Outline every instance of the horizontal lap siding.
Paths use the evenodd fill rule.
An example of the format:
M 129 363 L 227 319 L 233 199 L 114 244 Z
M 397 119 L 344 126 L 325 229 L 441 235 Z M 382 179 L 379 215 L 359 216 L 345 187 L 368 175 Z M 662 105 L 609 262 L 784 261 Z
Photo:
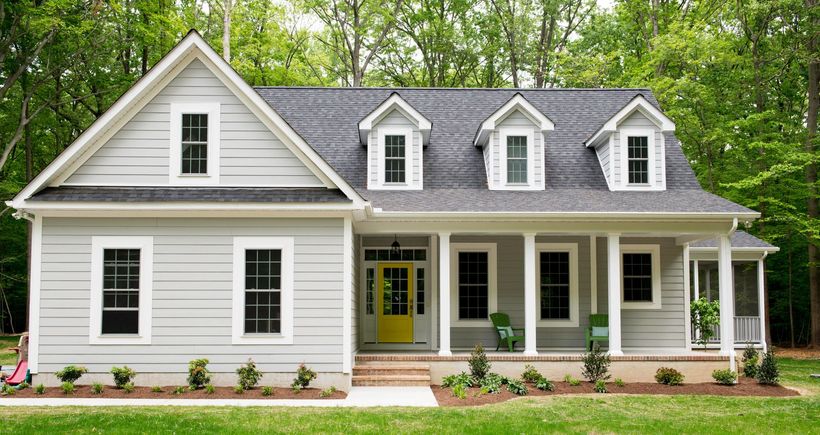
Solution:
M 649 119 L 640 112 L 635 112 L 622 122 L 618 128 L 644 128 L 656 131 L 654 145 L 655 155 L 654 153 L 655 160 L 654 164 L 656 180 L 659 182 L 663 179 L 663 163 L 662 158 L 663 154 L 662 149 L 663 148 L 662 135 L 659 128 Z M 620 160 L 621 156 L 620 149 L 620 134 L 617 130 L 614 137 L 615 147 L 613 158 L 615 158 L 614 162 L 615 166 L 615 181 L 616 185 L 621 183 L 621 177 L 626 175 L 626 168 L 620 168 Z
M 378 121 L 373 127 L 370 134 L 368 146 L 368 156 L 370 163 L 369 183 L 374 186 L 378 185 L 380 174 L 378 173 L 379 163 L 379 149 L 380 143 L 379 136 L 383 134 L 379 130 L 379 128 L 409 128 L 411 131 L 410 143 L 406 144 L 405 152 L 410 154 L 408 156 L 405 178 L 409 186 L 417 186 L 422 183 L 421 163 L 419 160 L 419 149 L 422 145 L 421 136 L 420 132 L 417 126 L 400 112 L 395 109 Z
M 184 372 L 190 359 L 205 357 L 211 361 L 211 369 L 216 372 L 232 372 L 251 356 L 263 371 L 292 372 L 298 363 L 305 362 L 317 371 L 341 372 L 342 350 L 342 279 L 343 223 L 340 219 L 92 219 L 44 218 L 41 307 L 40 372 L 54 372 L 67 364 L 81 364 L 96 372 L 106 372 L 114 365 L 127 364 L 139 372 Z M 88 345 L 91 241 L 91 236 L 128 236 L 133 235 L 154 236 L 153 328 L 151 345 Z M 295 238 L 294 267 L 294 345 L 231 345 L 233 236 L 291 236 Z

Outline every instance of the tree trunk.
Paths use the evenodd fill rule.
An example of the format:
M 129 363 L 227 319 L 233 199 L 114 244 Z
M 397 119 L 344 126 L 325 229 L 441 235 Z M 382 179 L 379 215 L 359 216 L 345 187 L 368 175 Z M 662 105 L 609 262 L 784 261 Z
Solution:
M 231 28 L 231 13 L 232 7 L 231 0 L 224 0 L 223 28 L 223 58 L 228 62 L 230 62 L 231 55 L 230 50 Z
M 810 57 L 808 68 L 808 99 L 807 128 L 808 132 L 805 145 L 806 152 L 812 155 L 816 155 L 816 145 L 818 122 L 818 109 L 820 105 L 820 61 L 817 56 L 818 50 L 818 35 L 811 30 L 820 28 L 820 19 L 815 12 L 814 17 L 810 19 L 809 28 L 811 36 L 808 40 L 807 52 Z M 820 348 L 820 288 L 818 284 L 820 264 L 818 264 L 818 247 L 815 243 L 817 234 L 809 234 L 808 248 L 810 305 L 811 321 L 810 347 Z M 810 163 L 806 171 L 806 180 L 809 190 L 807 209 L 809 220 L 815 222 L 818 218 L 818 192 L 816 188 L 817 178 L 817 163 Z M 806 0 L 807 12 L 813 10 L 817 5 L 817 0 Z

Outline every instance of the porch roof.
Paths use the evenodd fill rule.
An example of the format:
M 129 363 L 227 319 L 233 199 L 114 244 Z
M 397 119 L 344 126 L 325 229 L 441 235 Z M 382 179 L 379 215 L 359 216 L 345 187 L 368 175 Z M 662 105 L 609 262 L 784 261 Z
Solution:
M 733 249 L 738 249 L 773 252 L 779 251 L 779 248 L 768 243 L 744 231 L 735 231 L 731 236 L 731 244 Z M 706 239 L 700 241 L 694 242 L 690 244 L 690 249 L 699 250 L 717 250 L 717 243 L 715 239 Z
M 71 186 L 69 187 L 49 187 L 34 195 L 29 201 L 92 202 L 198 202 L 259 203 L 352 203 L 339 189 L 316 188 L 264 188 L 260 187 L 248 188 L 212 187 L 110 187 L 88 186 Z

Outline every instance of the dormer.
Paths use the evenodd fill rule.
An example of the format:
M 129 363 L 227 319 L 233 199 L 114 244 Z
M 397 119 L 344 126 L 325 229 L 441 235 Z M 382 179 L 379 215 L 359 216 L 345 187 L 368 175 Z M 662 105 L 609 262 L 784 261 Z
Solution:
M 481 124 L 474 140 L 474 145 L 483 149 L 489 190 L 543 190 L 545 186 L 545 133 L 554 129 L 554 123 L 536 108 L 520 94 L 516 95 L 492 114 Z
M 662 191 L 666 189 L 665 148 L 665 134 L 674 132 L 675 124 L 664 114 L 641 95 L 638 95 L 612 117 L 584 143 L 595 150 L 609 187 L 611 191 L 644 190 Z
M 359 134 L 361 143 L 367 148 L 368 176 L 368 190 L 421 190 L 423 186 L 423 148 L 428 146 L 432 123 L 408 103 L 397 93 L 393 93 L 390 97 L 359 122 Z

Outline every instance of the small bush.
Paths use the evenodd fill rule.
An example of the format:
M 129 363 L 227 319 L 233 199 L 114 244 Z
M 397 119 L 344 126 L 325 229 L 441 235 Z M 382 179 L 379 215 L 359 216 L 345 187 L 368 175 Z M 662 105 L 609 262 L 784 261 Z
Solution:
M 82 375 L 88 372 L 87 368 L 80 366 L 69 365 L 65 367 L 61 370 L 56 372 L 55 375 L 60 381 L 73 383 L 77 381 Z
M 541 377 L 535 384 L 537 389 L 544 391 L 554 391 L 554 384 L 549 380 L 543 377 Z
M 133 382 L 129 382 L 124 385 L 123 386 L 122 388 L 125 393 L 130 393 L 134 392 L 135 388 L 135 386 Z
M 465 399 L 466 397 L 466 391 L 467 391 L 466 387 L 462 384 L 457 384 L 459 385 L 455 385 L 452 389 L 452 392 L 453 396 L 459 399 Z
M 461 372 L 460 374 L 454 375 L 445 376 L 442 380 L 442 387 L 453 387 L 457 385 L 464 385 L 465 387 L 469 387 L 473 385 L 475 381 L 471 375 L 465 372 Z
M 91 387 L 91 390 L 92 394 L 101 394 L 103 391 L 104 386 L 100 383 L 93 383 Z
M 5 396 L 10 396 L 15 394 L 15 388 L 8 384 L 3 384 L 0 388 L 0 395 Z
M 755 378 L 757 374 L 758 368 L 759 359 L 759 355 L 757 351 L 751 343 L 747 343 L 742 356 L 743 369 L 742 370 L 745 377 L 751 378 Z
M 303 364 L 300 364 L 297 370 L 297 376 L 295 377 L 292 385 L 299 385 L 300 389 L 308 387 L 311 381 L 317 379 L 317 374 Z
M 173 391 L 172 394 L 177 395 L 181 395 L 185 393 L 185 387 L 181 386 L 178 386 L 180 387 L 176 387 Z
M 20 390 L 28 389 L 31 386 L 26 382 L 24 381 L 19 384 L 18 383 L 17 389 Z
M 291 385 L 291 389 L 294 394 L 299 394 L 301 391 L 303 387 L 301 385 L 294 383 Z
M 588 381 L 593 382 L 600 380 L 606 380 L 610 378 L 608 371 L 611 362 L 608 354 L 601 351 L 599 346 L 596 344 L 593 349 L 593 350 L 583 355 L 583 367 L 582 374 Z
M 483 346 L 481 344 L 477 344 L 471 354 L 468 363 L 471 374 L 476 381 L 479 381 L 485 377 L 490 371 L 491 365 L 485 353 Z
M 75 390 L 75 386 L 73 382 L 65 381 L 61 383 L 61 388 L 64 394 L 68 395 L 73 394 Z
M 575 379 L 570 374 L 566 374 L 563 379 L 565 383 L 570 383 L 572 379 Z
M 256 386 L 263 375 L 257 368 L 253 360 L 249 358 L 247 364 L 242 366 L 236 370 L 239 379 L 239 383 L 245 390 L 249 390 Z
M 737 374 L 733 371 L 728 369 L 722 369 L 713 371 L 712 376 L 715 381 L 720 384 L 725 385 L 734 385 L 737 378 Z
M 620 388 L 625 387 L 625 383 L 621 378 L 617 378 L 614 380 L 614 384 L 618 387 Z
M 134 370 L 126 366 L 121 367 L 112 367 L 111 372 L 113 376 L 116 388 L 121 389 L 127 384 L 132 381 L 136 374 Z
M 189 374 L 187 380 L 189 387 L 193 390 L 199 389 L 210 383 L 210 373 L 207 368 L 209 361 L 208 359 L 196 359 L 189 362 Z
M 523 396 L 528 394 L 528 390 L 526 386 L 523 381 L 515 379 L 509 379 L 506 386 L 507 390 L 514 394 Z
M 602 379 L 600 379 L 595 382 L 594 389 L 595 393 L 608 393 L 606 382 Z
M 205 393 L 209 395 L 211 395 L 215 393 L 215 387 L 211 384 L 207 384 L 205 387 Z
M 324 398 L 329 397 L 338 390 L 333 386 L 331 386 L 331 387 L 325 389 L 320 392 L 320 397 Z
M 574 387 L 582 385 L 580 380 L 575 378 L 571 378 L 569 381 L 569 385 Z
M 489 393 L 494 394 L 500 392 L 502 387 L 508 381 L 505 377 L 495 373 L 489 373 L 479 382 L 479 386 L 485 394 Z
M 160 386 L 155 386 L 151 387 L 151 392 L 154 393 L 162 393 L 163 390 L 162 389 Z
M 535 383 L 539 381 L 543 377 L 537 370 L 534 366 L 527 364 L 524 371 L 521 376 L 521 379 L 527 382 Z
M 234 393 L 239 394 L 243 394 L 245 390 L 245 388 L 241 385 L 235 385 L 233 389 Z
M 262 389 L 262 396 L 268 397 L 273 395 L 273 388 L 270 386 L 263 386 Z
M 35 394 L 40 395 L 44 394 L 46 390 L 45 386 L 43 384 L 39 384 L 34 388 Z
M 656 373 L 655 378 L 658 383 L 673 386 L 683 385 L 684 375 L 675 369 L 666 367 L 660 367 Z
M 779 381 L 779 370 L 776 359 L 773 352 L 770 350 L 765 353 L 756 374 L 756 378 L 758 383 L 766 385 L 776 385 Z

